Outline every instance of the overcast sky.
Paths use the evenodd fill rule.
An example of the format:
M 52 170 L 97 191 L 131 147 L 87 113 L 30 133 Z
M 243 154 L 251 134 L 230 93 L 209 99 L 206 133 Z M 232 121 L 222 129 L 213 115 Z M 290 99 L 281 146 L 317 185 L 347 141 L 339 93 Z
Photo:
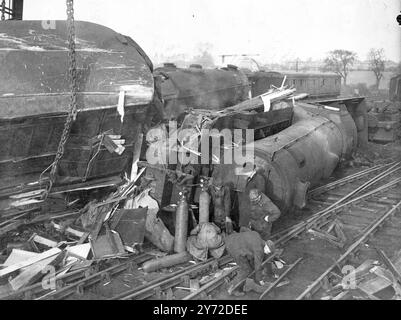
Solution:
M 199 43 L 211 43 L 213 54 L 260 54 L 259 58 L 265 62 L 274 62 L 291 59 L 323 58 L 327 52 L 333 49 L 348 49 L 357 52 L 358 58 L 365 60 L 369 48 L 384 48 L 387 58 L 397 61 L 401 61 L 401 28 L 395 20 L 401 9 L 401 0 L 213 0 L 75 0 L 75 19 L 89 21 L 105 25 L 119 32 L 131 36 L 152 57 L 161 52 L 195 54 Z M 25 0 L 24 19 L 65 19 L 65 0 Z

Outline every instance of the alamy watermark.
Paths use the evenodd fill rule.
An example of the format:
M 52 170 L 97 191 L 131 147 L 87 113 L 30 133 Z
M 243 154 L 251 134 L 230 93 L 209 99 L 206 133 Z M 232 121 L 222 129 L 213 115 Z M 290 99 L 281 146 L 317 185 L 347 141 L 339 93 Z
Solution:
M 184 164 L 236 164 L 241 165 L 254 158 L 254 129 L 225 129 L 219 130 L 215 128 L 209 129 L 186 128 L 177 130 L 177 123 L 174 121 L 169 121 L 168 128 L 162 127 L 154 128 L 148 131 L 145 139 L 150 143 L 146 153 L 146 159 L 149 164 L 175 164 L 179 163 Z
M 43 29 L 47 30 L 52 29 L 52 30 L 56 29 L 56 21 L 54 20 L 42 20 L 41 23 Z

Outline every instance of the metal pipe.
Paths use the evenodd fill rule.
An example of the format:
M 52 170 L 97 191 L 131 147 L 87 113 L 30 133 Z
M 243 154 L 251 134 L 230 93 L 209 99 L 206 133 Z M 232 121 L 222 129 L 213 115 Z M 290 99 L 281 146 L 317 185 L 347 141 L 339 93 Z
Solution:
M 185 194 L 184 192 L 180 192 L 180 198 L 176 209 L 175 224 L 174 252 L 179 253 L 186 251 L 186 245 L 188 229 L 188 205 Z
M 308 193 L 309 197 L 310 195 L 314 195 L 317 193 L 321 193 L 340 185 L 345 184 L 343 183 L 348 183 L 361 178 L 374 172 L 385 168 L 395 163 L 396 162 L 392 162 L 392 163 L 381 165 L 377 165 L 366 169 L 345 177 L 324 185 L 315 188 L 310 190 Z
M 165 268 L 173 266 L 179 264 L 187 262 L 192 258 L 188 252 L 184 251 L 184 252 L 166 256 L 161 258 L 153 259 L 144 263 L 142 267 L 143 271 L 147 273 L 152 272 L 153 272 L 162 268 Z
M 199 224 L 209 222 L 209 215 L 210 197 L 209 193 L 207 191 L 207 185 L 202 184 L 202 188 L 201 192 L 199 196 Z
M 166 276 L 161 279 L 157 279 L 147 284 L 121 294 L 117 296 L 112 298 L 112 300 L 120 299 L 127 300 L 137 298 L 141 296 L 150 292 L 156 288 L 164 286 L 170 287 L 168 285 L 177 279 L 181 279 L 183 282 L 183 276 L 189 275 L 194 273 L 198 273 L 202 271 L 211 267 L 217 263 L 219 266 L 224 265 L 232 261 L 231 257 L 224 256 L 216 260 L 211 258 L 206 261 L 182 270 L 180 270 L 171 275 Z

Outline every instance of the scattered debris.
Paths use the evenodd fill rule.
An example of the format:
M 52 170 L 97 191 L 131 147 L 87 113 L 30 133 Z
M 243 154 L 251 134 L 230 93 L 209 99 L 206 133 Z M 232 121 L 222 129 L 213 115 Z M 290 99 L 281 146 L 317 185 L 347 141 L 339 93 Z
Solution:
M 322 239 L 323 239 L 336 246 L 340 248 L 343 248 L 347 240 L 345 235 L 342 229 L 343 229 L 343 225 L 336 218 L 334 221 L 330 223 L 327 229 L 327 230 L 318 229 L 314 228 L 309 228 L 308 233 L 312 234 L 316 237 Z

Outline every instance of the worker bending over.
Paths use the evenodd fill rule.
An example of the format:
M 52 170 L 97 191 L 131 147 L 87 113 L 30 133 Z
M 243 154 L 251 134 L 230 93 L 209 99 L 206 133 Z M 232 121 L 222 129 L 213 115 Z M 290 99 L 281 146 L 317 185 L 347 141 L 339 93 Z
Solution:
M 233 224 L 230 215 L 231 204 L 230 189 L 228 186 L 223 184 L 223 181 L 220 176 L 217 176 L 212 183 L 209 188 L 209 190 L 214 208 L 214 217 L 213 221 L 221 230 L 225 230 L 228 235 L 233 231 Z
M 225 239 L 225 243 L 227 252 L 234 260 L 239 267 L 239 272 L 228 290 L 229 295 L 234 294 L 238 296 L 244 294 L 244 291 L 254 290 L 258 292 L 263 292 L 262 270 L 263 272 L 262 264 L 265 254 L 273 253 L 274 249 L 274 245 L 272 241 L 264 241 L 257 232 L 250 230 L 246 228 L 242 228 L 240 233 L 235 232 L 229 235 Z M 253 271 L 255 272 L 251 280 L 242 284 L 238 284 L 248 278 Z M 251 288 L 245 288 L 251 284 L 252 284 Z M 234 291 L 236 285 L 238 291 Z
M 249 229 L 257 231 L 261 235 L 262 239 L 267 240 L 270 238 L 272 223 L 280 217 L 281 213 L 277 206 L 263 193 L 256 189 L 252 189 L 249 193 L 249 197 L 251 205 L 250 210 L 250 214 Z

